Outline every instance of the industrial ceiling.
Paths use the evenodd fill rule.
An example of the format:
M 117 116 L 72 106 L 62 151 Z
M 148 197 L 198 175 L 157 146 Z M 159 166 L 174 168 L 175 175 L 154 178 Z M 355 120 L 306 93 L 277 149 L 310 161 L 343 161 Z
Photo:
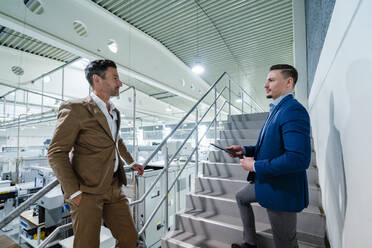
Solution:
M 262 108 L 267 109 L 267 103 L 264 92 L 263 85 L 269 66 L 278 63 L 286 63 L 293 64 L 293 12 L 292 0 L 231 0 L 227 1 L 219 0 L 110 0 L 82 0 L 92 3 L 98 7 L 98 13 L 103 15 L 109 13 L 124 22 L 125 21 L 159 42 L 190 68 L 197 62 L 201 62 L 205 68 L 205 72 L 199 76 L 210 85 L 224 72 L 228 72 L 234 81 L 244 88 Z M 0 23 L 0 46 L 18 50 L 47 58 L 59 62 L 68 63 L 81 56 L 73 49 L 63 49 L 38 39 L 13 30 Z M 174 106 L 185 111 L 193 105 L 191 101 L 182 101 L 182 96 L 155 86 L 134 78 L 128 78 L 126 85 L 134 85 L 141 91 L 155 99 Z M 203 93 L 200 89 L 194 95 L 198 97 Z M 32 4 L 40 1 L 29 0 L 27 4 Z

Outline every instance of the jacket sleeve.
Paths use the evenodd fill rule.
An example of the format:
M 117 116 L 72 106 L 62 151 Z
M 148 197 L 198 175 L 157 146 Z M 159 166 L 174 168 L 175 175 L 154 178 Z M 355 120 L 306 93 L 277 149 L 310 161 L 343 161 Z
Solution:
M 69 154 L 75 142 L 78 135 L 80 129 L 79 118 L 77 114 L 73 112 L 71 108 L 71 104 L 63 103 L 60 108 L 58 114 L 57 120 L 56 127 L 51 143 L 48 150 L 48 161 L 63 189 L 65 198 L 68 199 L 71 195 L 79 190 L 80 186 L 78 179 L 73 169 L 69 158 Z
M 125 160 L 126 164 L 130 165 L 131 164 L 135 161 L 134 160 L 131 155 L 128 151 L 121 137 L 119 137 L 118 143 L 118 147 L 120 154 L 121 157 Z
M 260 178 L 264 177 L 281 176 L 279 175 L 294 173 L 304 171 L 309 167 L 311 156 L 310 133 L 310 120 L 307 111 L 302 106 L 290 107 L 286 112 L 283 113 L 283 121 L 279 124 L 283 142 L 283 148 L 284 152 L 279 156 L 271 159 L 259 160 L 255 162 L 255 166 L 256 176 Z
M 243 146 L 243 155 L 247 157 L 253 157 L 255 152 L 256 146 Z

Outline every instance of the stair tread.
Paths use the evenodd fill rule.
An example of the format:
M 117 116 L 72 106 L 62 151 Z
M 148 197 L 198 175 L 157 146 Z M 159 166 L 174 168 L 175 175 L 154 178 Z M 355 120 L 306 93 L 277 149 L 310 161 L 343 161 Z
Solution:
M 182 245 L 182 247 L 189 248 L 203 247 L 216 248 L 230 248 L 231 244 L 224 243 L 220 241 L 215 240 L 206 238 L 205 236 L 199 235 L 181 230 L 176 230 L 167 234 L 167 235 L 164 239 L 173 243 Z M 315 247 L 325 247 L 324 243 L 324 239 L 304 233 L 298 232 L 298 242 L 300 248 Z M 265 229 L 256 231 L 258 236 L 260 237 L 272 239 L 272 232 L 270 227 Z
M 213 148 L 209 151 L 208 160 L 202 162 L 206 169 L 202 171 L 204 175 L 195 179 L 197 191 L 188 193 L 187 201 L 190 201 L 183 213 L 178 213 L 176 219 L 181 220 L 179 228 L 185 230 L 176 230 L 169 233 L 163 238 L 163 242 L 168 241 L 171 247 L 194 248 L 198 247 L 209 248 L 228 248 L 232 247 L 228 242 L 239 240 L 242 234 L 243 226 L 236 203 L 235 193 L 247 183 L 242 173 L 246 171 L 236 170 L 235 166 L 240 167 L 239 160 L 231 158 L 222 151 Z M 318 205 L 322 203 L 319 199 L 320 189 L 315 178 L 318 172 L 312 138 L 312 157 L 308 177 L 312 179 L 309 185 L 309 196 L 312 204 L 305 208 L 299 217 L 300 223 L 298 235 L 299 247 L 304 248 L 324 247 L 324 227 L 320 226 L 326 220 Z M 263 114 L 240 116 L 242 115 L 229 116 L 229 121 L 224 124 L 225 129 L 219 132 L 221 138 L 216 142 L 221 146 L 227 146 L 231 144 L 252 144 L 257 141 L 257 137 L 268 113 Z M 270 223 L 265 215 L 265 209 L 256 201 L 252 206 L 258 217 L 255 222 L 259 248 L 273 247 L 272 232 Z M 308 222 L 312 225 L 304 227 Z M 212 232 L 218 231 L 217 235 Z
M 229 248 L 232 246 L 229 244 L 223 243 L 219 241 L 215 240 L 208 239 L 207 240 L 205 236 L 198 235 L 180 230 L 176 230 L 171 233 L 169 238 L 167 240 L 181 245 L 186 248 L 193 248 L 202 246 L 204 247 L 206 246 L 212 248 Z
M 210 198 L 223 201 L 232 202 L 236 203 L 236 201 L 235 199 L 227 198 L 216 196 L 201 194 L 193 193 L 189 193 L 189 195 L 192 195 L 197 197 L 201 197 Z M 322 215 L 321 211 L 320 211 L 319 207 L 311 205 L 310 205 L 302 211 L 309 213 Z M 260 206 L 261 205 L 257 202 L 253 202 L 252 205 L 256 206 Z

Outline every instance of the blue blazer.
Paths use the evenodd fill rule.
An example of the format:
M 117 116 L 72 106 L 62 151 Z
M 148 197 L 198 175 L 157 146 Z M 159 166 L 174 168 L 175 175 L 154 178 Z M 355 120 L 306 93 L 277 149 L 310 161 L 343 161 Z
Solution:
M 309 205 L 308 185 L 306 171 L 309 166 L 311 157 L 310 130 L 310 121 L 309 116 L 306 110 L 292 95 L 288 95 L 273 109 L 272 113 L 268 118 L 264 133 L 262 129 L 256 146 L 244 146 L 244 156 L 255 158 L 255 172 L 250 172 L 248 176 L 248 181 L 254 181 L 255 185 L 256 198 L 259 204 L 266 208 L 274 210 L 292 212 L 299 212 Z

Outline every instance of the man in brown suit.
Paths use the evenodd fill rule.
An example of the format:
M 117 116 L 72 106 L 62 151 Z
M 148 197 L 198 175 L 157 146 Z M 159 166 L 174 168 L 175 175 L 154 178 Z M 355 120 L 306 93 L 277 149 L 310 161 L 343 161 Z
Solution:
M 120 124 L 120 114 L 111 101 L 110 96 L 119 96 L 119 89 L 122 85 L 114 62 L 109 60 L 97 60 L 91 62 L 85 70 L 85 75 L 93 90 L 92 94 L 86 98 L 68 101 L 61 104 L 59 111 L 55 132 L 48 151 L 49 162 L 63 190 L 66 201 L 70 204 L 74 235 L 74 248 L 99 248 L 100 227 L 102 218 L 117 241 L 117 247 L 124 248 L 131 248 L 136 246 L 137 234 L 129 209 L 128 202 L 121 189 L 122 185 L 127 183 L 122 159 L 142 176 L 144 170 L 142 165 L 135 163 L 131 155 L 127 150 L 119 134 Z

